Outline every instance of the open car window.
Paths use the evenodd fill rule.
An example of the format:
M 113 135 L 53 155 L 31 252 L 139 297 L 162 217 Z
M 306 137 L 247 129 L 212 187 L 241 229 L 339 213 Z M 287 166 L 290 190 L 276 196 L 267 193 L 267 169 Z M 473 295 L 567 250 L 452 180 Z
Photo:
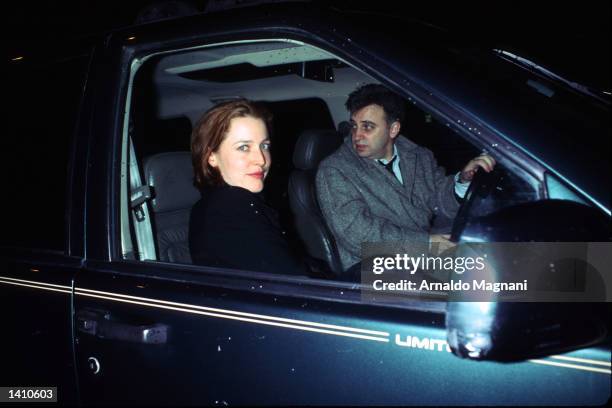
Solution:
M 334 280 L 338 279 L 329 263 L 312 250 L 312 246 L 296 226 L 299 220 L 289 204 L 288 179 L 295 168 L 293 158 L 297 140 L 302 132 L 314 129 L 347 135 L 346 122 L 349 116 L 344 105 L 348 95 L 359 85 L 379 81 L 334 55 L 315 47 L 295 41 L 281 40 L 228 43 L 148 55 L 133 65 L 129 99 L 129 120 L 125 125 L 123 162 L 122 241 L 124 258 L 187 265 L 192 263 L 189 251 L 188 232 L 190 211 L 201 195 L 194 186 L 190 150 L 191 132 L 201 114 L 218 103 L 241 97 L 264 103 L 274 116 L 271 132 L 273 163 L 264 191 L 267 202 L 277 210 L 291 249 L 308 262 L 314 271 L 312 278 Z M 480 153 L 483 146 L 475 146 L 473 142 L 406 97 L 406 117 L 401 135 L 430 150 L 448 175 L 457 173 L 467 161 Z M 517 167 L 501 165 L 498 170 L 504 174 L 488 200 L 473 205 L 473 213 L 479 215 L 513 204 L 542 198 L 538 180 Z M 430 227 L 438 233 L 451 233 L 453 220 L 435 216 Z M 232 274 L 232 269 L 225 269 L 224 273 Z

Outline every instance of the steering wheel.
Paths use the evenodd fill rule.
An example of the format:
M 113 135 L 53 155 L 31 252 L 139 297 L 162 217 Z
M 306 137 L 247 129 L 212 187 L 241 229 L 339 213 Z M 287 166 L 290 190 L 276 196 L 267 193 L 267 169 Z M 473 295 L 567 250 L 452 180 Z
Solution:
M 481 169 L 476 172 L 464 197 L 464 201 L 462 203 L 454 220 L 451 232 L 450 240 L 453 242 L 458 242 L 461 235 L 466 226 L 471 207 L 477 197 L 485 197 L 490 194 L 491 191 L 497 183 L 502 173 L 496 168 L 489 173 L 488 173 Z

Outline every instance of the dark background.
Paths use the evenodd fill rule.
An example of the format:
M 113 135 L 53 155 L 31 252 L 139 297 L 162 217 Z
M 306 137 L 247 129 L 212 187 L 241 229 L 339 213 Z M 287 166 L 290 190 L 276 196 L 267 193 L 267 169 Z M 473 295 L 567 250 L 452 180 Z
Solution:
M 544 66 L 573 80 L 606 91 L 610 91 L 610 0 L 560 1 L 452 1 L 430 0 L 422 1 L 346 0 L 320 1 L 309 1 L 315 6 L 332 5 L 338 8 L 347 8 L 382 13 L 397 14 L 446 29 L 494 39 L 500 46 L 511 47 Z M 27 1 L 3 3 L 2 44 L 8 59 L 32 49 L 41 38 L 58 41 L 131 25 L 145 7 L 165 5 L 156 8 L 162 16 L 174 7 L 167 4 L 177 2 L 142 0 L 123 1 L 113 0 L 91 0 L 78 2 L 60 1 Z M 260 0 L 189 0 L 181 2 L 199 13 L 232 5 L 242 7 L 264 3 Z

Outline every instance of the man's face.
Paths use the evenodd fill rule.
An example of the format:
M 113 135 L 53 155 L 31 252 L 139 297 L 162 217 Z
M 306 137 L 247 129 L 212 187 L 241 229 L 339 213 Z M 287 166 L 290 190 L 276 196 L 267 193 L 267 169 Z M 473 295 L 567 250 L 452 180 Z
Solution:
M 393 144 L 394 138 L 398 135 L 400 126 L 398 120 L 389 125 L 386 120 L 386 115 L 382 107 L 373 103 L 351 114 L 352 138 L 353 147 L 358 155 L 363 158 L 376 159 L 380 159 L 384 158 L 390 160 L 393 155 Z

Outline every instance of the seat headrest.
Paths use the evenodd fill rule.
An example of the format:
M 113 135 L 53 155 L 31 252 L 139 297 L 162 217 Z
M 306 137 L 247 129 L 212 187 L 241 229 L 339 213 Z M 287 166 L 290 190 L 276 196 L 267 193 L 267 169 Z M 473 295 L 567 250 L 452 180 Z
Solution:
M 304 170 L 315 169 L 321 161 L 336 150 L 342 143 L 342 138 L 339 133 L 332 129 L 310 129 L 302 131 L 296 144 L 293 156 L 293 162 L 295 167 Z
M 338 131 L 343 139 L 350 134 L 352 129 L 352 125 L 347 121 L 341 121 L 338 125 Z
M 193 184 L 193 171 L 190 152 L 167 152 L 153 155 L 145 158 L 144 163 L 145 182 L 154 189 L 154 197 L 152 201 L 152 205 L 153 211 L 157 213 L 191 208 L 200 198 L 200 192 Z

